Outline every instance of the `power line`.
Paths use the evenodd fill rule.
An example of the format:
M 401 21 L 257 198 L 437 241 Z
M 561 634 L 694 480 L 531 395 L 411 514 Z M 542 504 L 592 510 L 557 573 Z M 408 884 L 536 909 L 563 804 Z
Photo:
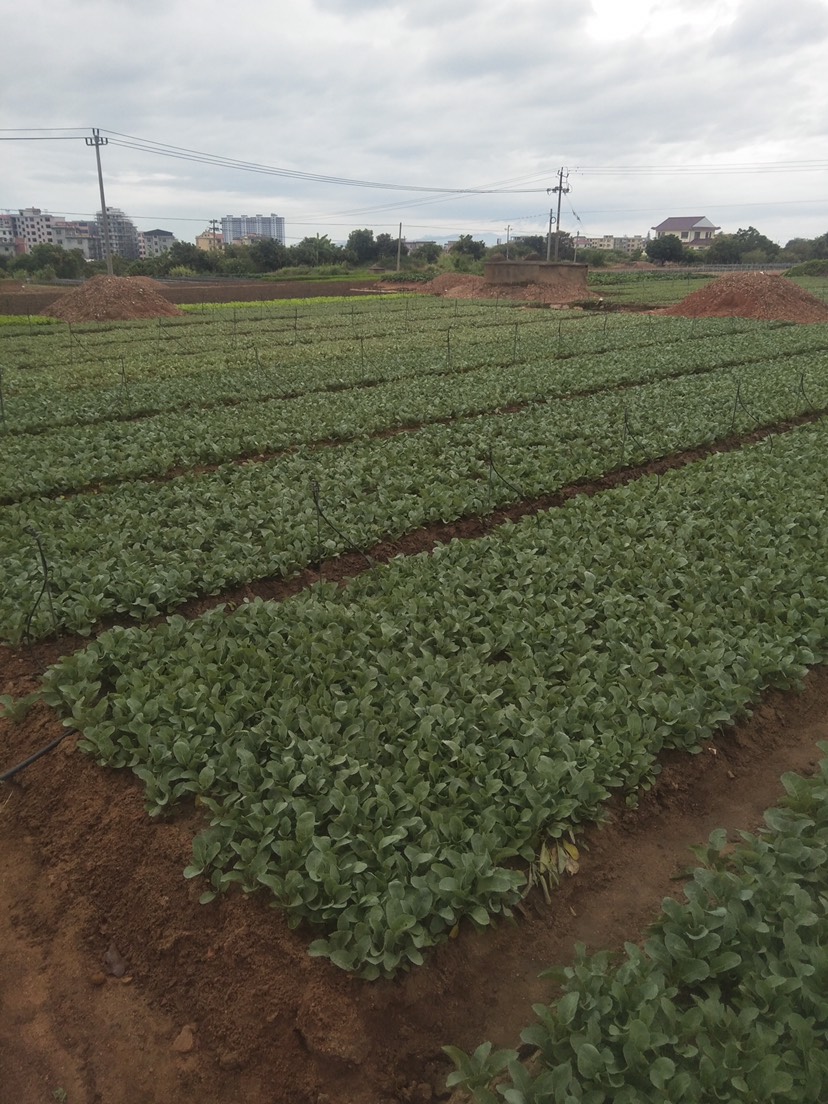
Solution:
M 255 163 L 139 138 L 106 129 L 107 134 L 114 136 L 113 145 L 192 162 L 210 164 L 221 167 L 312 182 L 373 189 L 452 194 L 491 194 L 496 191 L 501 192 L 522 193 L 522 189 L 482 189 L 388 183 L 294 170 Z M 541 189 L 531 189 L 526 191 L 536 192 Z M 117 139 L 129 139 L 124 142 Z

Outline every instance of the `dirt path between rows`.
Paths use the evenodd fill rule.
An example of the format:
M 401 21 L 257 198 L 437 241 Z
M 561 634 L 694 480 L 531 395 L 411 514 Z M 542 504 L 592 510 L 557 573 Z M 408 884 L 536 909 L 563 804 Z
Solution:
M 436 949 L 424 967 L 393 982 L 364 983 L 304 954 L 309 932 L 292 932 L 262 897 L 225 899 L 206 907 L 197 905 L 198 887 L 183 880 L 195 815 L 153 824 L 145 816 L 138 782 L 126 773 L 99 769 L 67 739 L 57 752 L 22 773 L 19 786 L 0 786 L 0 954 L 0 1084 L 8 1104 L 42 1104 L 56 1098 L 75 1104 L 224 1104 L 242 1100 L 249 1104 L 372 1104 L 439 1099 L 448 1066 L 439 1048 L 447 1042 L 470 1049 L 486 1038 L 500 1045 L 517 1045 L 520 1030 L 532 1020 L 531 1004 L 553 996 L 538 971 L 571 960 L 575 941 L 613 949 L 640 938 L 664 896 L 680 892 L 674 876 L 693 862 L 688 846 L 704 841 L 712 828 L 752 829 L 781 792 L 779 777 L 786 769 L 809 773 L 818 759 L 816 740 L 828 739 L 828 668 L 812 672 L 801 695 L 771 693 L 754 716 L 695 755 L 667 754 L 657 783 L 635 812 L 617 804 L 606 827 L 588 833 L 580 874 L 566 882 L 547 907 L 539 894 L 528 899 L 523 914 L 480 935 L 464 924 L 458 939 Z M 55 735 L 60 725 L 45 707 L 1 734 L 4 760 L 14 760 Z M 126 962 L 125 978 L 107 976 L 104 957 L 113 943 Z

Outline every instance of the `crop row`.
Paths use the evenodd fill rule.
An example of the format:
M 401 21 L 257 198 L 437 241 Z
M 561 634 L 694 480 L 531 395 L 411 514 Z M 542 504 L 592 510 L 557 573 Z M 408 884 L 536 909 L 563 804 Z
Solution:
M 558 404 L 541 404 L 513 414 L 485 415 L 449 424 L 432 424 L 415 432 L 314 450 L 301 448 L 270 461 L 242 466 L 231 464 L 201 475 L 182 476 L 160 484 L 129 483 L 63 500 L 33 500 L 0 509 L 0 556 L 5 562 L 6 585 L 0 597 L 0 631 L 7 640 L 47 634 L 53 629 L 83 632 L 107 616 L 151 617 L 197 595 L 218 593 L 228 586 L 267 577 L 289 577 L 308 565 L 355 547 L 364 549 L 427 525 L 485 513 L 504 503 L 533 499 L 624 466 L 694 447 L 828 405 L 828 378 L 808 379 L 807 391 L 801 389 L 801 366 L 782 361 L 743 369 L 744 382 L 729 374 L 699 375 L 645 385 L 620 393 L 602 393 Z M 39 532 L 50 569 L 51 604 L 44 599 L 31 617 L 44 581 L 31 530 Z
M 622 963 L 613 962 L 605 951 L 588 957 L 581 946 L 575 966 L 543 975 L 565 981 L 563 993 L 553 1006 L 535 1006 L 539 1020 L 521 1035 L 525 1042 L 538 1048 L 531 1070 L 519 1063 L 515 1051 L 492 1052 L 486 1043 L 471 1056 L 447 1046 L 458 1067 L 448 1084 L 462 1084 L 479 1104 L 540 1104 L 551 1101 L 611 1101 L 615 1104 L 662 1104 L 666 1100 L 696 1104 L 716 1100 L 747 1104 L 779 1100 L 810 1104 L 828 1097 L 828 1052 L 821 1043 L 828 1035 L 828 876 L 828 764 L 823 759 L 816 777 L 784 776 L 786 801 L 765 814 L 765 828 L 756 835 L 743 833 L 740 847 L 730 852 L 724 831 L 714 831 L 686 890 L 686 904 L 665 898 L 662 914 L 642 949 L 629 943 Z M 500 1080 L 496 1092 L 489 1087 L 493 1075 Z
M 117 362 L 121 356 L 137 356 L 150 362 L 162 354 L 179 358 L 216 355 L 237 344 L 249 344 L 254 337 L 262 348 L 287 349 L 297 345 L 324 345 L 359 339 L 415 337 L 421 334 L 444 332 L 447 327 L 501 326 L 516 320 L 531 326 L 547 319 L 540 311 L 528 317 L 509 307 L 496 310 L 468 304 L 460 311 L 433 307 L 425 300 L 402 312 L 392 312 L 384 302 L 379 308 L 349 312 L 347 320 L 333 319 L 323 309 L 315 305 L 301 317 L 294 312 L 275 322 L 243 312 L 229 319 L 219 310 L 203 316 L 118 323 L 58 324 L 26 334 L 0 333 L 0 354 L 8 368 L 20 367 L 46 373 L 69 365 L 78 372 L 106 361 Z M 560 317 L 572 318 L 572 312 L 563 312 Z
M 817 380 L 828 379 L 828 348 L 818 348 L 818 334 L 799 335 L 791 330 L 779 332 L 773 342 L 762 332 L 727 341 L 713 339 L 663 345 L 645 350 L 629 349 L 603 356 L 524 362 L 503 369 L 500 365 L 432 376 L 425 387 L 421 376 L 408 376 L 372 386 L 305 394 L 292 399 L 257 399 L 207 410 L 200 408 L 143 419 L 63 428 L 48 433 L 9 435 L 0 442 L 0 504 L 38 495 L 64 493 L 93 485 L 164 474 L 174 468 L 216 464 L 236 458 L 255 456 L 320 441 L 341 441 L 396 428 L 417 426 L 443 419 L 478 414 L 518 404 L 559 399 L 571 393 L 738 366 L 748 386 L 754 377 L 766 377 L 768 361 L 751 363 L 772 348 L 780 376 L 795 391 L 795 373 Z M 794 355 L 790 351 L 814 343 L 808 354 Z
M 769 346 L 782 330 L 789 329 L 788 345 L 801 351 L 819 341 L 818 328 L 760 327 L 731 320 L 728 327 L 697 326 L 685 319 L 658 319 L 649 324 L 629 323 L 606 328 L 592 320 L 568 322 L 548 314 L 533 312 L 513 322 L 445 329 L 401 339 L 388 337 L 347 340 L 272 348 L 263 341 L 229 341 L 217 350 L 207 351 L 196 346 L 188 356 L 163 350 L 142 354 L 136 343 L 125 354 L 81 366 L 68 359 L 57 369 L 46 372 L 4 367 L 0 381 L 4 399 L 6 433 L 30 432 L 57 426 L 137 417 L 195 406 L 204 407 L 248 399 L 292 396 L 415 375 L 542 359 L 593 355 L 720 335 L 730 342 L 747 333 L 766 333 Z
M 265 887 L 294 924 L 306 920 L 327 930 L 309 949 L 371 978 L 422 960 L 422 953 L 466 917 L 481 927 L 516 902 L 525 884 L 524 870 L 543 839 L 557 839 L 597 813 L 610 792 L 649 786 L 662 748 L 696 749 L 720 726 L 734 720 L 768 685 L 787 685 L 828 656 L 828 509 L 824 463 L 828 421 L 743 450 L 717 455 L 656 480 L 643 480 L 501 528 L 488 539 L 454 542 L 367 573 L 343 590 L 327 585 L 279 604 L 254 601 L 231 613 L 219 609 L 191 623 L 177 616 L 155 630 L 114 629 L 46 673 L 46 700 L 84 733 L 83 747 L 105 764 L 132 769 L 145 784 L 149 811 L 159 815 L 184 796 L 195 796 L 211 813 L 210 826 L 196 838 L 188 876 L 210 880 L 205 900 L 234 884 L 249 892 Z

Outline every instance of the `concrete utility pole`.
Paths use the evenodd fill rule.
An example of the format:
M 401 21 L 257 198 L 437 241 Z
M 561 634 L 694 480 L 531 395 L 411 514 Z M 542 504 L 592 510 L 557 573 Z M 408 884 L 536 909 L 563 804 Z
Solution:
M 402 233 L 402 221 L 399 225 L 399 229 L 397 246 L 396 265 L 396 271 L 399 272 L 401 265 L 401 255 Z
M 552 189 L 547 189 L 547 193 L 557 193 L 557 211 L 555 237 L 554 257 L 554 261 L 557 262 L 559 257 L 560 224 L 560 215 L 562 194 L 567 194 L 570 190 L 569 186 L 564 186 L 564 174 L 566 171 L 568 180 L 568 171 L 561 167 L 558 176 L 558 185 Z M 551 210 L 550 212 L 550 223 L 551 221 Z
M 510 236 L 511 226 L 507 224 L 506 231 L 507 236 L 506 239 L 506 260 L 510 259 L 509 258 L 509 252 Z
M 210 231 L 211 235 L 210 246 L 210 251 L 219 250 L 218 235 L 218 220 L 214 218 L 210 220 Z
M 110 245 L 108 216 L 105 197 L 100 154 L 100 147 L 108 144 L 108 138 L 101 138 L 99 129 L 92 128 L 93 138 L 85 138 L 85 144 L 90 147 L 95 147 L 102 214 L 104 243 L 104 255 L 108 275 L 113 275 L 113 265 Z
M 547 238 L 546 263 L 550 263 L 551 258 L 552 228 L 553 216 L 554 212 L 553 208 L 550 208 Z

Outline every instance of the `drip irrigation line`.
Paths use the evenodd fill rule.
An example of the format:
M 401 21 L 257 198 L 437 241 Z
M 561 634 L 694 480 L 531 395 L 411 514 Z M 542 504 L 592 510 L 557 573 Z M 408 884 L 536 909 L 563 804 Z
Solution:
M 66 736 L 77 732 L 77 729 L 68 729 L 61 734 L 44 747 L 31 755 L 20 763 L 8 770 L 0 774 L 0 783 L 8 782 L 13 779 L 16 775 L 53 750 L 59 745 Z
M 493 457 L 493 450 L 490 446 L 487 457 L 489 472 L 489 496 L 491 499 L 492 481 L 492 475 L 495 475 L 506 486 L 521 498 L 523 494 L 517 487 L 503 476 L 497 469 L 494 464 Z
M 312 495 L 317 516 L 317 537 L 321 561 L 321 527 L 320 522 L 324 521 L 351 549 L 365 560 L 369 569 L 374 567 L 374 562 L 364 550 L 360 548 L 335 526 L 322 510 L 320 502 L 320 490 L 318 482 L 313 481 L 311 486 Z
M 40 592 L 27 618 L 24 633 L 24 638 L 27 645 L 31 645 L 30 629 L 33 618 L 45 592 L 48 597 L 53 626 L 56 630 L 57 623 L 49 580 L 49 569 L 40 535 L 34 527 L 29 525 L 23 530 L 33 537 L 38 549 L 43 575 L 43 584 Z

